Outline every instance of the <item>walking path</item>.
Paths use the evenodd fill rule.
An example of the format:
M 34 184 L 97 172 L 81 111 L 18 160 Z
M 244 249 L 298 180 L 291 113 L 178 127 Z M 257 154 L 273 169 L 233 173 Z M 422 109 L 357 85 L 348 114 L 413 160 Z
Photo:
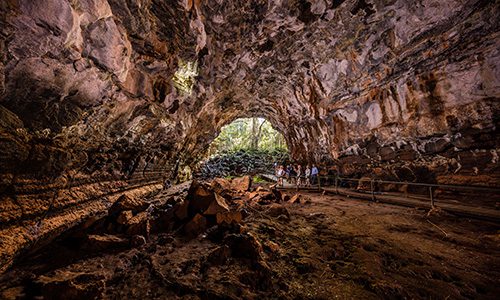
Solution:
M 304 191 L 319 191 L 325 193 L 334 194 L 380 202 L 419 208 L 431 209 L 432 207 L 430 199 L 422 197 L 421 195 L 406 195 L 402 193 L 397 193 L 393 192 L 384 194 L 359 191 L 347 188 L 321 187 L 317 186 L 317 185 L 309 187 L 298 187 L 295 185 L 284 181 L 284 185 L 281 187 L 276 187 L 279 189 L 288 190 L 292 189 Z M 454 201 L 450 204 L 450 200 L 444 200 L 434 199 L 434 206 L 450 212 L 465 216 L 478 218 L 496 221 L 500 221 L 500 210 L 484 207 L 479 207 L 457 204 L 458 201 Z M 270 174 L 262 174 L 261 177 L 274 182 L 277 182 L 277 176 Z

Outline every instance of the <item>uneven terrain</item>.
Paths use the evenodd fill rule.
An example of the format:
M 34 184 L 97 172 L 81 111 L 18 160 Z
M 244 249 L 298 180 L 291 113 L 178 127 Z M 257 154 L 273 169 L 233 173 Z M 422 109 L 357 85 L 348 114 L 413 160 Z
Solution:
M 334 196 L 306 193 L 297 196 L 293 193 L 280 195 L 264 187 L 253 187 L 248 191 L 222 190 L 231 211 L 242 212 L 242 219 L 203 228 L 198 234 L 190 235 L 198 227 L 188 227 L 192 220 L 174 228 L 150 234 L 147 241 L 132 236 L 130 243 L 117 240 L 124 236 L 114 232 L 111 225 L 94 225 L 65 236 L 48 246 L 25 257 L 0 278 L 0 298 L 13 299 L 17 296 L 28 298 L 42 296 L 46 299 L 121 298 L 137 299 L 152 298 L 179 299 L 370 299 L 495 299 L 500 291 L 500 237 L 498 224 L 456 217 L 438 210 L 432 212 Z M 156 203 L 165 198 L 181 201 L 184 194 L 167 190 L 142 202 Z M 95 238 L 89 245 L 88 234 Z M 175 204 L 171 210 L 183 205 Z

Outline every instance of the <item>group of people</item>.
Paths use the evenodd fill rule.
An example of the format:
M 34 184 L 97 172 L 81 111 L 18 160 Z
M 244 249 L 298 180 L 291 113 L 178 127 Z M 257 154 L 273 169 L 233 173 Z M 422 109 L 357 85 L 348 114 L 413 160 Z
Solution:
M 296 185 L 297 187 L 302 185 L 305 186 L 309 186 L 312 184 L 316 184 L 319 171 L 315 164 L 312 164 L 312 168 L 309 164 L 304 168 L 299 164 L 295 166 L 290 164 L 285 167 L 283 165 L 279 165 L 275 164 L 275 174 L 278 178 L 277 183 L 279 186 L 283 186 L 283 180 Z

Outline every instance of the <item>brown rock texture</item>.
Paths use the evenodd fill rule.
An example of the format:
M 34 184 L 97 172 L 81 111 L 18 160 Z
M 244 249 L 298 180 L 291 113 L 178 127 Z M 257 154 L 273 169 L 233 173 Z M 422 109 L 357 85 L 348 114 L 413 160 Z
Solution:
M 283 134 L 294 159 L 319 163 L 323 171 L 393 180 L 469 184 L 495 186 L 499 185 L 500 48 L 499 31 L 500 9 L 497 1 L 477 0 L 355 0 L 229 1 L 8 0 L 0 2 L 0 166 L 0 271 L 10 264 L 15 253 L 108 209 L 121 194 L 130 193 L 135 197 L 160 189 L 165 176 L 174 177 L 181 168 L 196 163 L 224 125 L 240 117 L 265 117 Z

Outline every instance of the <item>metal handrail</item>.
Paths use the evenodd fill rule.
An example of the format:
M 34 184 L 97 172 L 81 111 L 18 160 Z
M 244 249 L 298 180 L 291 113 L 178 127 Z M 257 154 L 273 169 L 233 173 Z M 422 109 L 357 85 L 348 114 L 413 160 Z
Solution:
M 329 178 L 348 181 L 364 181 L 366 182 L 373 181 L 376 183 L 387 183 L 394 184 L 409 185 L 429 187 L 437 187 L 455 189 L 482 191 L 496 192 L 500 193 L 500 188 L 492 187 L 470 186 L 457 185 L 441 184 L 424 183 L 412 182 L 390 181 L 385 180 L 371 179 L 370 180 L 359 178 L 360 179 L 328 175 L 326 176 L 317 176 L 320 178 Z
M 459 185 L 439 184 L 428 183 L 410 182 L 395 181 L 381 180 L 370 178 L 351 178 L 343 177 L 336 175 L 320 175 L 318 174 L 316 178 L 318 190 L 322 190 L 322 179 L 328 179 L 334 180 L 334 185 L 336 193 L 339 194 L 339 182 L 347 181 L 358 182 L 363 182 L 370 183 L 370 192 L 372 201 L 376 201 L 376 194 L 384 194 L 384 192 L 379 192 L 375 193 L 375 183 L 383 183 L 400 185 L 415 186 L 425 187 L 428 188 L 428 198 L 425 198 L 431 201 L 430 202 L 431 207 L 435 207 L 435 197 L 434 193 L 437 188 L 445 189 L 458 190 L 480 191 L 487 192 L 492 192 L 496 193 L 500 196 L 500 188 L 494 187 L 468 186 Z M 407 199 L 409 196 L 408 192 L 403 193 Z M 326 182 L 323 180 L 323 189 Z

